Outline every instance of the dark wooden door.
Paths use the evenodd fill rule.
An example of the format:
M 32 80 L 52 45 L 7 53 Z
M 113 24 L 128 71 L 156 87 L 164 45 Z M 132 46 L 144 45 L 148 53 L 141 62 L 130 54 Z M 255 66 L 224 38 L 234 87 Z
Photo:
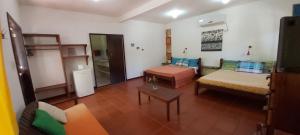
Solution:
M 23 36 L 21 28 L 14 20 L 9 14 L 7 14 L 9 30 L 10 32 L 11 39 L 14 55 L 14 56 L 16 63 L 19 79 L 21 86 L 24 99 L 26 105 L 36 100 L 34 92 L 34 90 L 31 77 L 28 63 L 27 58 L 26 51 L 24 45 Z
M 124 44 L 123 39 L 123 35 L 107 35 L 107 40 L 108 46 L 107 44 L 108 49 L 108 53 L 110 69 L 111 83 L 117 83 L 122 82 L 126 80 L 126 76 L 125 61 Z

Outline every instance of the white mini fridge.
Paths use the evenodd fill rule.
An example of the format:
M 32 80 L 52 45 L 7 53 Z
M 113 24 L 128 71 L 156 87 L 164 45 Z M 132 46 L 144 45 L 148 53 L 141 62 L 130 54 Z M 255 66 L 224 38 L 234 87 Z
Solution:
M 93 94 L 94 94 L 94 88 L 93 81 L 93 77 L 91 68 L 87 68 L 85 69 L 77 70 L 73 71 L 73 77 L 74 83 L 76 94 L 78 97 L 82 97 L 87 96 Z

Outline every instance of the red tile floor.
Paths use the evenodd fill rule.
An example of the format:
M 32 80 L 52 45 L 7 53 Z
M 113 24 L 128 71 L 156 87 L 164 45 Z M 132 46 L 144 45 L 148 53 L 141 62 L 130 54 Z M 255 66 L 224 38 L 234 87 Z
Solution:
M 169 122 L 166 119 L 166 106 L 163 102 L 153 99 L 149 104 L 146 96 L 142 96 L 142 106 L 138 105 L 137 87 L 144 83 L 142 79 L 135 79 L 126 82 L 97 89 L 96 94 L 80 99 L 79 102 L 87 105 L 87 106 L 104 128 L 112 135 L 253 135 L 255 132 L 257 123 L 264 121 L 264 112 L 262 110 L 263 103 L 257 101 L 253 99 L 247 99 L 243 97 L 235 96 L 223 93 L 211 91 L 207 91 L 198 96 L 194 96 L 194 82 L 177 90 L 183 93 L 181 97 L 181 114 L 177 116 L 176 109 L 176 102 L 171 103 L 171 118 Z M 64 108 L 72 107 L 73 102 L 67 102 L 57 106 Z

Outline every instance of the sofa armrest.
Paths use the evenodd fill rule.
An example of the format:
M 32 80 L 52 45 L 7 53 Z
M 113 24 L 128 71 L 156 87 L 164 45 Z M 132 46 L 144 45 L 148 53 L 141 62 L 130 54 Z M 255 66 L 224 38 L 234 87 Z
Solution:
M 31 103 L 25 107 L 25 108 L 19 121 L 19 134 L 22 135 L 45 135 L 45 134 L 41 132 L 36 128 L 32 126 L 32 123 L 35 117 L 35 111 L 38 107 L 38 103 L 37 102 L 33 102 Z
M 79 104 L 77 105 L 72 107 L 66 110 L 65 110 L 67 117 L 68 121 L 65 125 L 64 124 L 67 135 L 108 135 L 107 131 L 105 130 L 84 104 Z

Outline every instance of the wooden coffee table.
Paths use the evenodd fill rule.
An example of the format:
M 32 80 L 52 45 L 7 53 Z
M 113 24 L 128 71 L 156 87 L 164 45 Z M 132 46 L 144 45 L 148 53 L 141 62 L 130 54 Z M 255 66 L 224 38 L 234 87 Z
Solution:
M 139 105 L 141 105 L 141 93 L 142 93 L 148 96 L 149 103 L 150 101 L 150 97 L 156 98 L 157 99 L 161 101 L 166 103 L 167 107 L 167 119 L 169 122 L 170 118 L 170 103 L 173 101 L 177 100 L 177 113 L 179 116 L 180 112 L 180 97 L 181 93 L 176 90 L 163 87 L 158 86 L 158 87 L 155 91 L 152 87 L 152 85 L 146 84 L 145 85 L 138 87 L 138 97 Z

